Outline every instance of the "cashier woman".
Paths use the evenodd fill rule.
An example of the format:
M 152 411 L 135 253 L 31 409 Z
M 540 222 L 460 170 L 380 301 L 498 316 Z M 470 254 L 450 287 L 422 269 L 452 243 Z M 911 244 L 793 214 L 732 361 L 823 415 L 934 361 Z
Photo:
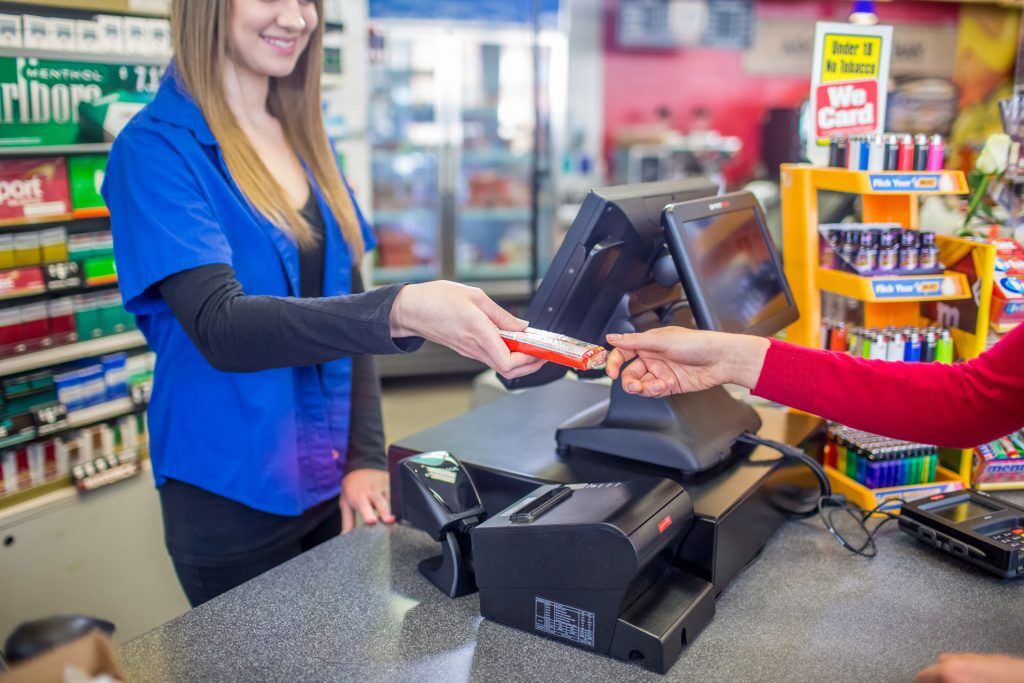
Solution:
M 320 114 L 322 0 L 173 0 L 174 60 L 155 98 L 121 133 L 111 151 L 103 192 L 110 209 L 119 282 L 124 300 L 157 357 L 149 416 L 151 456 L 162 507 L 167 548 L 189 600 L 196 606 L 362 521 L 391 523 L 378 379 L 372 355 L 414 352 L 426 339 L 443 344 L 512 378 L 535 371 L 540 361 L 507 351 L 497 329 L 520 330 L 526 326 L 476 289 L 447 281 L 364 290 L 358 265 L 375 240 L 335 163 Z

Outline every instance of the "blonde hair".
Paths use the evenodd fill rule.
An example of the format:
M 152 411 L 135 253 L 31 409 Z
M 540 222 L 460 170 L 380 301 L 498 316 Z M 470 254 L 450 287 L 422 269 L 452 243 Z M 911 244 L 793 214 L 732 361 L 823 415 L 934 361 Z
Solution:
M 226 165 L 235 182 L 252 206 L 282 230 L 293 235 L 300 245 L 313 244 L 315 237 L 309 224 L 290 203 L 283 189 L 263 162 L 233 115 L 224 93 L 222 68 L 228 53 L 227 36 L 231 0 L 172 0 L 172 28 L 176 66 L 179 76 L 200 109 L 221 148 Z M 321 84 L 323 21 L 319 21 L 293 72 L 288 77 L 271 77 L 267 109 L 280 123 L 288 141 L 310 170 L 353 253 L 354 263 L 363 255 L 364 244 L 354 205 L 341 177 L 328 141 L 321 114 Z M 322 10 L 322 0 L 316 0 L 317 9 Z

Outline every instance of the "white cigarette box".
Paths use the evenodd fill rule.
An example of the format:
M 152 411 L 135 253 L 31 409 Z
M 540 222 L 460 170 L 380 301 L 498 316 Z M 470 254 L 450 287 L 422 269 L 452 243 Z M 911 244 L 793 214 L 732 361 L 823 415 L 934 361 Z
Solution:
M 50 28 L 50 35 L 51 49 L 72 52 L 76 50 L 76 23 L 74 19 L 49 18 Z
M 50 36 L 50 23 L 47 18 L 31 15 L 23 15 L 22 19 L 23 29 L 23 44 L 25 48 L 51 49 Z
M 99 31 L 102 45 L 102 52 L 109 54 L 122 54 L 125 52 L 124 41 L 124 30 L 123 17 L 115 15 L 96 15 L 94 18 L 99 27 Z
M 22 30 L 22 16 L 14 14 L 0 14 L 0 46 L 15 47 L 23 47 Z

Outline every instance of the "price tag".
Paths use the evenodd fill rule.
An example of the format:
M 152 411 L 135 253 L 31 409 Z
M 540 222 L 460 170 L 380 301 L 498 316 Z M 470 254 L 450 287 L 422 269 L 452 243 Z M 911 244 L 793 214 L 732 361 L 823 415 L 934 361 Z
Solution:
M 45 266 L 44 276 L 46 281 L 46 286 L 49 291 L 59 291 L 69 289 L 82 287 L 81 270 L 80 263 L 69 261 L 64 262 L 49 264 Z
M 67 406 L 61 403 L 54 403 L 36 409 L 33 413 L 33 418 L 40 434 L 51 433 L 68 426 L 68 411 Z
M 131 396 L 133 403 L 137 406 L 142 406 L 147 404 L 151 394 L 152 382 L 146 381 L 131 386 Z

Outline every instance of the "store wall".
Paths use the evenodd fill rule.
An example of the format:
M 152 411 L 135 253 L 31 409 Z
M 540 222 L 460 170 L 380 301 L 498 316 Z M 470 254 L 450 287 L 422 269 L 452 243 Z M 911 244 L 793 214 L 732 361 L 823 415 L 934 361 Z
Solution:
M 695 107 L 702 106 L 710 110 L 711 124 L 723 134 L 740 136 L 745 146 L 736 162 L 726 169 L 727 179 L 733 183 L 751 178 L 756 174 L 761 152 L 761 121 L 768 109 L 778 107 L 797 107 L 808 95 L 810 84 L 809 68 L 806 75 L 751 75 L 744 65 L 744 53 L 738 50 L 696 48 L 675 50 L 640 50 L 618 48 L 615 39 L 615 25 L 618 0 L 603 0 L 605 79 L 604 113 L 605 125 L 604 147 L 606 159 L 610 164 L 613 132 L 617 127 L 655 122 L 657 109 L 664 105 L 672 109 L 674 127 L 686 131 Z M 852 3 L 812 0 L 756 0 L 757 24 L 763 28 L 765 20 L 846 20 Z M 959 9 L 955 3 L 922 2 L 878 3 L 881 22 L 910 22 L 948 27 L 956 25 Z

